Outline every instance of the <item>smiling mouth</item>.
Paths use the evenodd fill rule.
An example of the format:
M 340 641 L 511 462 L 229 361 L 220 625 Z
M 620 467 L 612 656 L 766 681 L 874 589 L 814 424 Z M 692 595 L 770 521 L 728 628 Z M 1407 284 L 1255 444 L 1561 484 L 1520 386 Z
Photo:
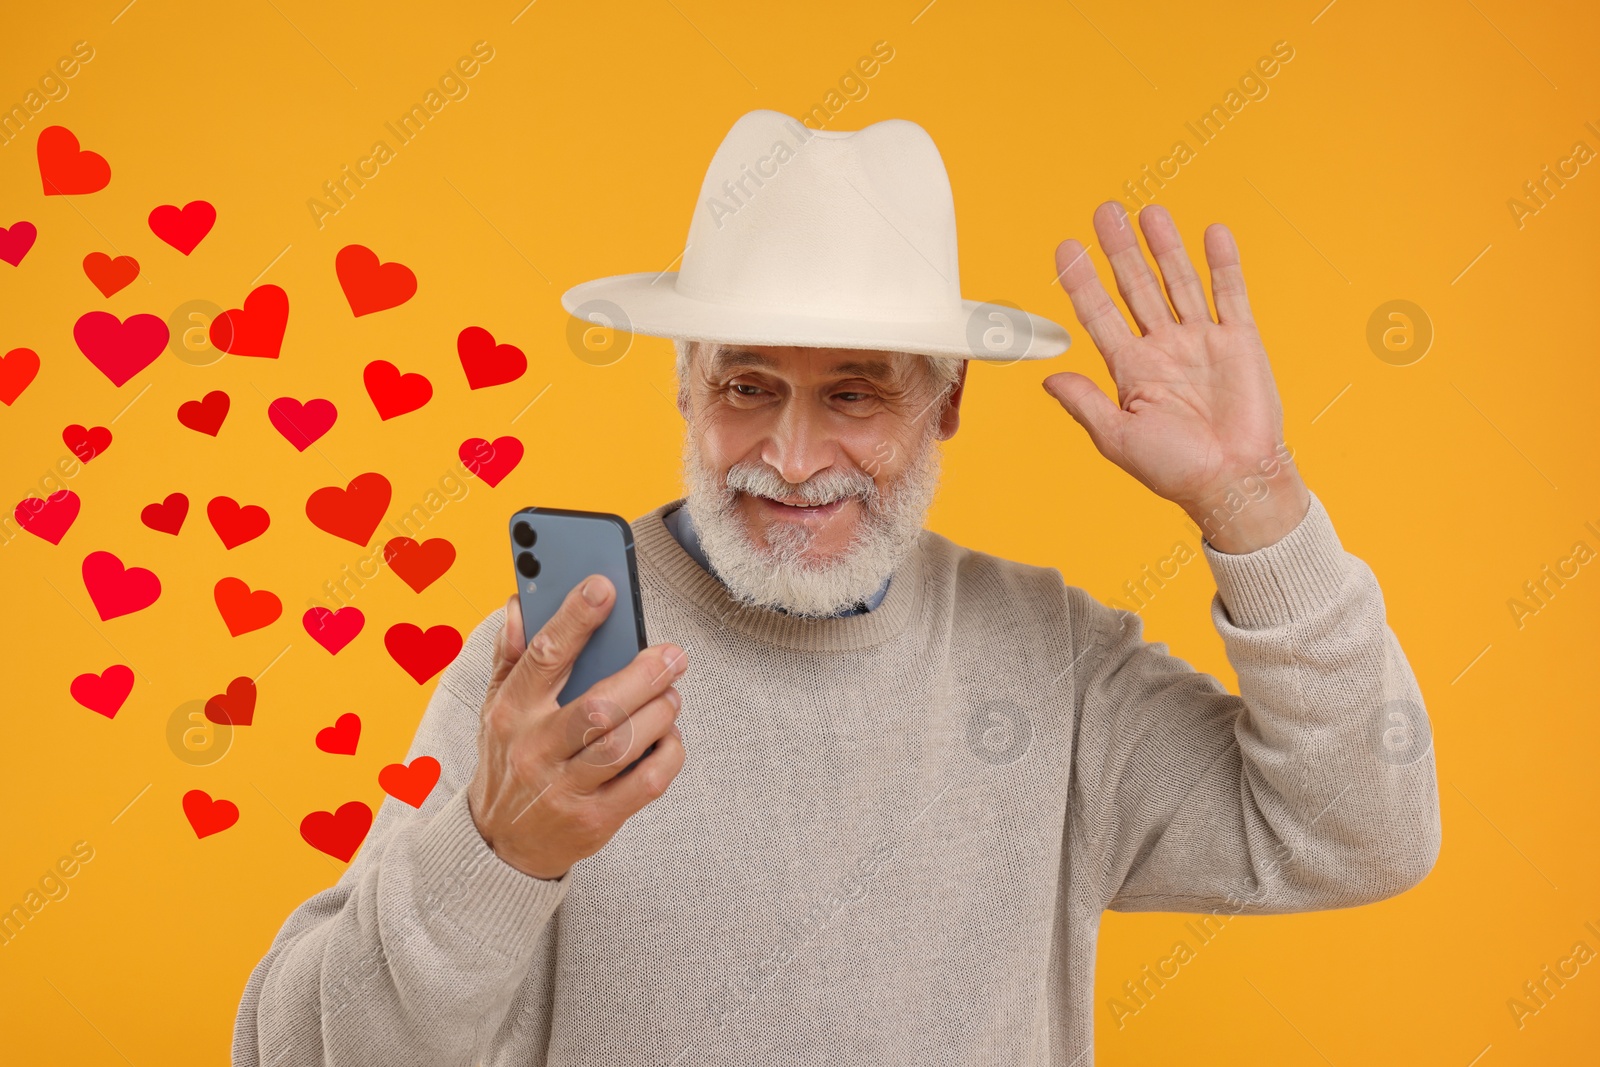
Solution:
M 838 512 L 849 498 L 842 497 L 830 503 L 821 505 L 804 505 L 790 504 L 770 498 L 750 494 L 765 512 L 785 520 L 812 520 L 829 517 Z

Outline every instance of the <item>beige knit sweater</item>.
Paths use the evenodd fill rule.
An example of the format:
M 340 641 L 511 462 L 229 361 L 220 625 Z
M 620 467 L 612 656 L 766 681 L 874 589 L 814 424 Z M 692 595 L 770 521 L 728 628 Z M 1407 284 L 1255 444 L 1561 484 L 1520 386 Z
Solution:
M 559 880 L 535 880 L 497 859 L 474 828 L 465 795 L 502 607 L 480 624 L 433 691 L 410 754 L 438 757 L 442 782 L 420 811 L 386 798 L 364 847 L 337 883 L 294 910 L 247 982 L 232 1051 L 237 1064 L 563 1065 L 995 1064 L 1088 1067 L 1091 1061 L 1096 936 L 1102 910 L 1273 913 L 1361 905 L 1405 891 L 1431 870 L 1441 841 L 1437 789 L 1427 714 L 1370 568 L 1344 550 L 1314 493 L 1308 514 L 1281 542 L 1244 555 L 1203 549 L 1219 590 L 1210 611 L 1240 681 L 1241 697 L 1143 637 L 1138 616 L 1102 605 L 1053 570 L 1001 560 L 926 531 L 872 613 L 816 621 L 737 606 L 662 525 L 666 504 L 633 521 L 650 642 L 679 642 L 694 665 L 679 683 L 687 763 L 667 792 Z

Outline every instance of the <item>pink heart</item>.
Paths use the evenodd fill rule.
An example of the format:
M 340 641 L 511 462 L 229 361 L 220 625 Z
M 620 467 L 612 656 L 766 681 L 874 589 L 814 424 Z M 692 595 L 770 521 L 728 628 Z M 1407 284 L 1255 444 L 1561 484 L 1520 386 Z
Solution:
M 77 518 L 81 507 L 81 500 L 75 492 L 63 489 L 46 498 L 31 496 L 18 503 L 14 509 L 13 516 L 23 529 L 55 545 L 59 545 L 62 538 Z
M 85 556 L 82 565 L 83 581 L 100 617 L 104 621 L 140 610 L 149 606 L 159 597 L 161 588 L 158 577 L 151 570 L 135 567 L 127 569 L 116 555 L 108 551 L 94 551 Z
M 364 615 L 358 609 L 348 606 L 335 611 L 322 607 L 312 607 L 305 612 L 302 618 L 302 624 L 308 635 L 331 654 L 336 654 L 358 635 L 364 626 Z
M 304 403 L 290 397 L 280 397 L 270 404 L 268 410 L 269 420 L 282 436 L 299 451 L 303 451 L 330 430 L 338 417 L 335 405 L 326 399 L 316 398 Z
M 516 437 L 502 436 L 492 442 L 476 438 L 463 442 L 457 454 L 468 470 L 482 479 L 492 487 L 496 487 L 519 463 L 524 453 L 523 445 Z
M 0 259 L 17 267 L 36 241 L 37 235 L 36 227 L 30 222 L 22 221 L 16 223 L 9 228 L 0 228 Z
M 166 323 L 153 314 L 136 314 L 123 321 L 106 311 L 92 311 L 80 317 L 74 327 L 74 337 L 81 351 L 118 388 L 155 360 L 168 343 L 169 333 Z

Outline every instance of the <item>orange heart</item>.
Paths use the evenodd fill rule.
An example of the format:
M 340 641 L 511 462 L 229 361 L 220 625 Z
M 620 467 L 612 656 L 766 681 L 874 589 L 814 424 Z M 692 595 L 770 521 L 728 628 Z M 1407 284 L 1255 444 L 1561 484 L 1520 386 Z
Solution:
M 244 581 L 235 577 L 225 577 L 217 582 L 214 588 L 214 601 L 231 635 L 236 636 L 262 628 L 277 620 L 282 612 L 282 604 L 279 598 L 268 590 L 252 591 Z
M 64 126 L 51 126 L 41 132 L 36 145 L 37 158 L 45 195 L 84 194 L 99 191 L 109 183 L 110 169 L 106 159 L 97 153 L 81 149 L 78 138 Z
M 344 488 L 336 486 L 323 487 L 313 492 L 306 502 L 306 513 L 311 522 L 320 529 L 365 548 L 382 519 L 392 497 L 392 486 L 381 473 L 368 472 L 357 476 Z
M 437 783 L 441 772 L 440 764 L 434 757 L 424 755 L 416 757 L 409 766 L 401 763 L 387 765 L 379 773 L 379 784 L 387 794 L 413 807 L 420 808 Z
M 184 811 L 197 837 L 201 839 L 232 827 L 239 818 L 238 808 L 233 802 L 222 799 L 214 800 L 206 791 L 193 789 L 184 794 L 182 801 Z
M 441 576 L 451 567 L 456 557 L 456 551 L 452 543 L 442 538 L 434 538 L 420 544 L 411 538 L 397 537 L 389 540 L 384 547 L 383 559 L 406 584 L 416 592 L 420 593 Z
M 82 264 L 84 272 L 92 283 L 108 298 L 136 279 L 140 271 L 139 263 L 132 256 L 122 255 L 113 258 L 102 252 L 92 252 L 85 257 Z
M 415 294 L 417 287 L 416 275 L 406 266 L 397 262 L 380 263 L 377 254 L 363 245 L 353 244 L 341 249 L 336 257 L 336 273 L 352 311 L 356 317 L 402 305 Z

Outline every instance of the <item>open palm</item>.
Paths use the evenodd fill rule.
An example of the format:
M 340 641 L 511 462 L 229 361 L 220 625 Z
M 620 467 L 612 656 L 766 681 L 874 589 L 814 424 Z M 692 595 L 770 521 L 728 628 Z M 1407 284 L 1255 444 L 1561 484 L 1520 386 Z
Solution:
M 1089 378 L 1069 371 L 1050 375 L 1042 384 L 1085 429 L 1098 451 L 1154 492 L 1195 515 L 1281 454 L 1283 412 L 1266 353 L 1250 311 L 1236 243 L 1225 226 L 1213 223 L 1205 232 L 1205 248 L 1217 310 L 1214 321 L 1202 283 L 1185 251 L 1172 216 L 1162 207 L 1142 209 L 1139 222 L 1162 273 L 1158 284 L 1122 205 L 1110 200 L 1095 210 L 1094 223 L 1100 245 L 1112 266 L 1118 288 L 1142 334 L 1136 337 L 1103 287 L 1085 248 L 1076 240 L 1064 240 L 1056 250 L 1057 267 L 1076 314 L 1103 357 L 1117 388 L 1115 403 Z

